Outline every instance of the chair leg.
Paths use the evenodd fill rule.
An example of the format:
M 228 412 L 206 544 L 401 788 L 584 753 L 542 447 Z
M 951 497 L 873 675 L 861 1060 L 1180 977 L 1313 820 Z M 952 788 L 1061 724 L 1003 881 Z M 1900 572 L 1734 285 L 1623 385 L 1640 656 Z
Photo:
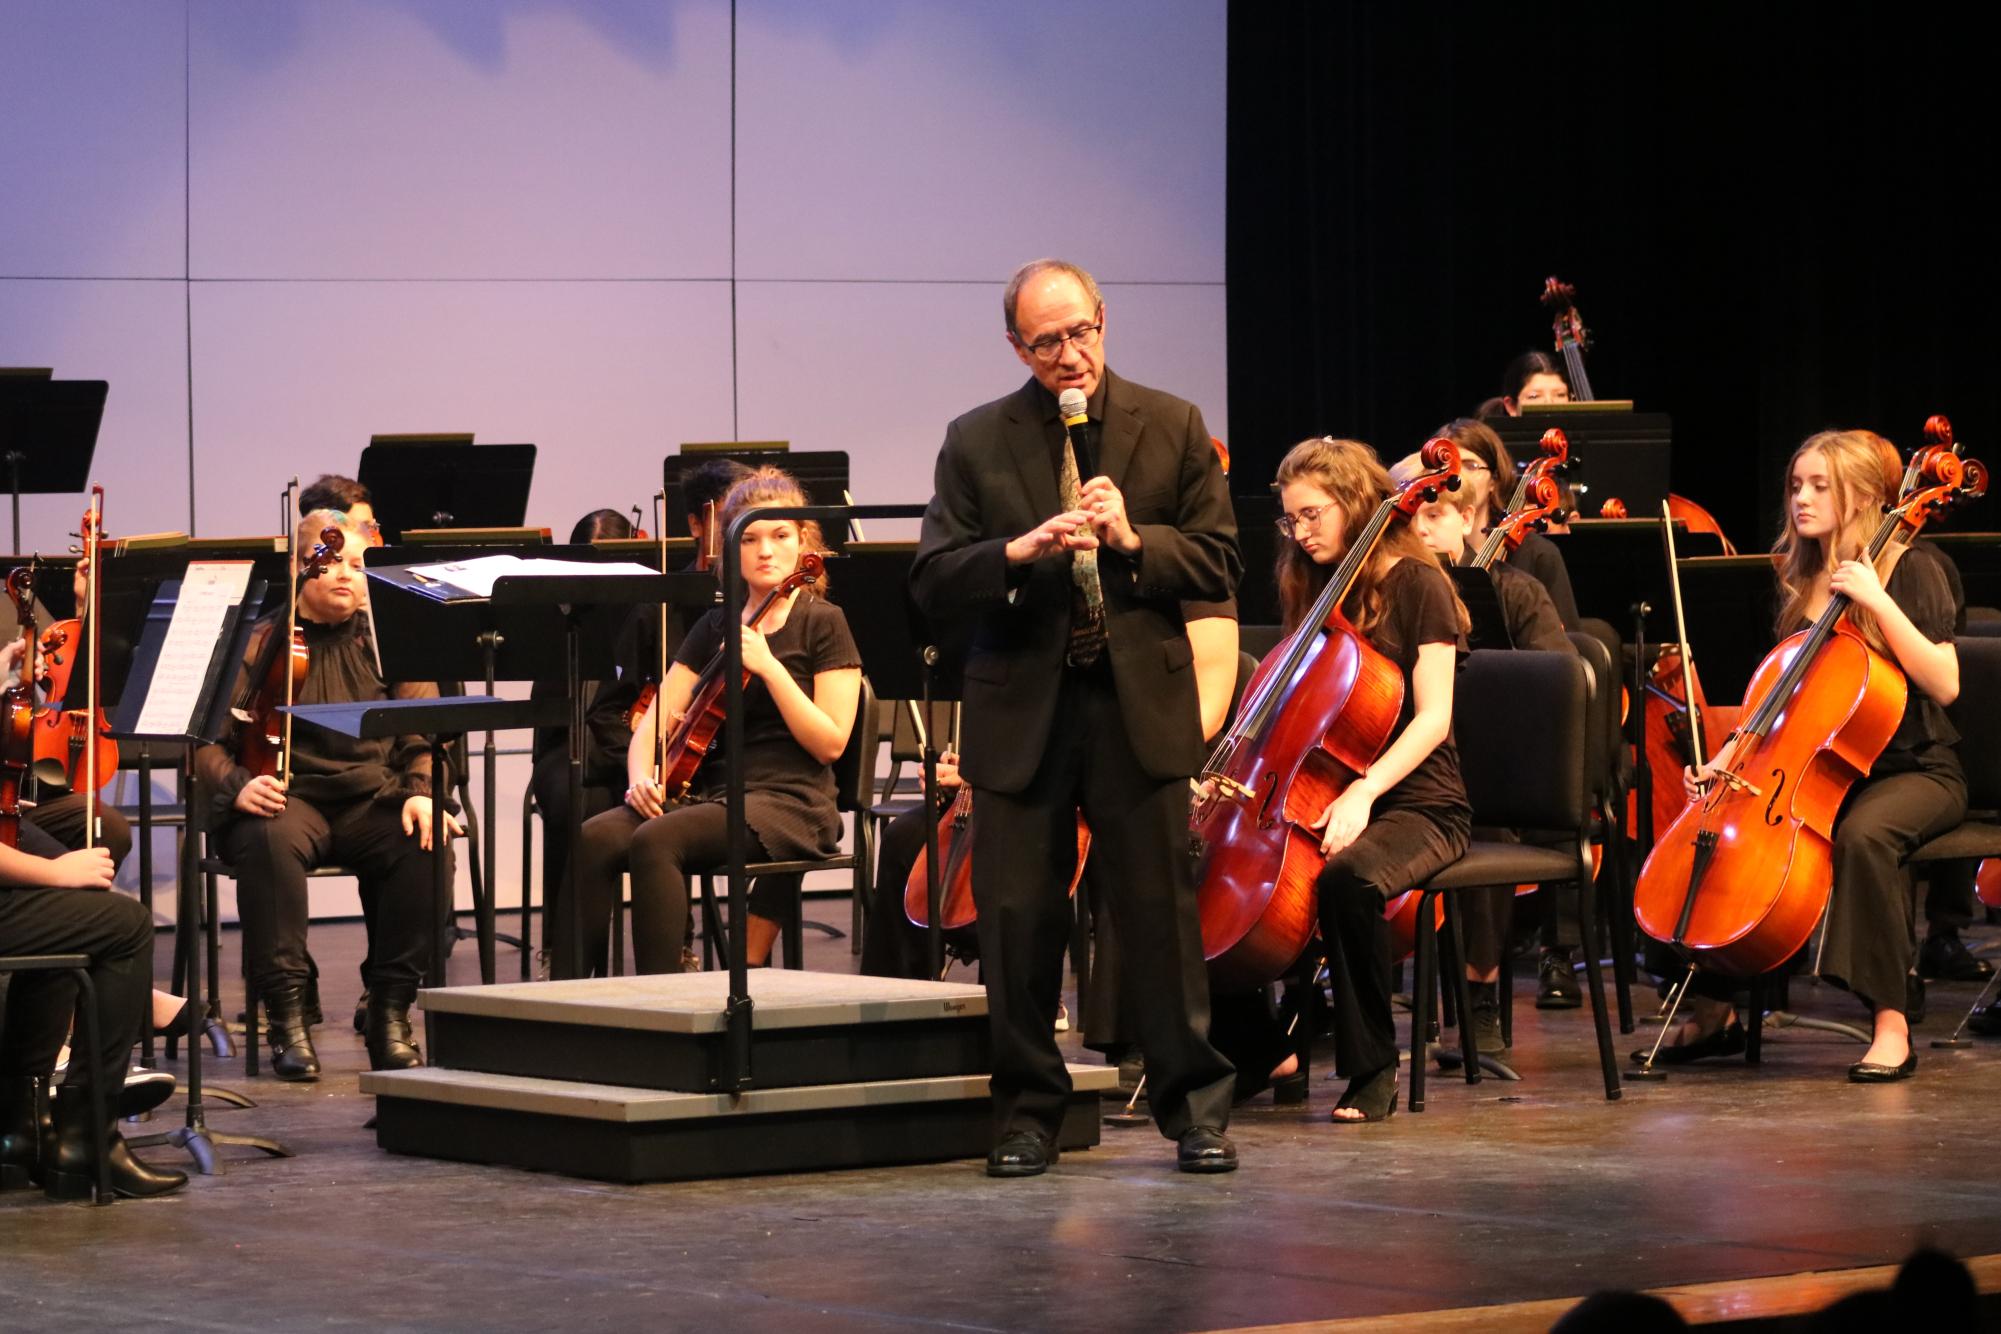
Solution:
M 1420 899 L 1414 955 L 1414 980 L 1411 992 L 1412 1009 L 1411 1032 L 1409 1110 L 1414 1113 L 1424 1110 L 1426 1067 L 1425 1046 L 1432 1027 L 1432 1008 L 1437 991 L 1436 938 L 1432 917 L 1431 894 L 1428 890 Z
M 1585 951 L 1587 981 L 1607 1100 L 1618 1100 L 1622 1093 L 1611 1033 L 1601 967 L 1597 950 L 1593 948 Z M 1583 939 L 1596 942 L 1595 891 L 1590 877 L 1588 852 L 1580 838 L 1577 850 L 1578 854 L 1577 904 Z
M 610 939 L 610 976 L 621 978 L 624 974 L 625 946 L 625 909 L 624 904 L 627 891 L 625 877 L 621 876 L 611 908 Z
M 1604 854 L 1597 889 L 1602 895 L 1613 944 L 1614 979 L 1620 1033 L 1631 1034 L 1635 1028 L 1632 998 L 1635 946 L 1634 923 L 1632 913 L 1623 911 L 1624 857 L 1621 838 L 1615 823 L 1608 818 L 1602 822 Z
M 101 1021 L 95 988 L 87 969 L 70 970 L 77 981 L 82 1050 L 72 1050 L 72 1061 L 83 1059 L 86 1063 L 91 1114 L 91 1138 L 96 1181 L 95 1204 L 109 1204 L 113 1201 L 109 1172 L 109 1140 L 110 1126 L 104 1072 L 98 1063 L 101 1050 L 100 1027 Z M 191 1035 L 189 1039 L 191 1043 L 200 1039 Z
M 1745 1061 L 1747 1065 L 1759 1065 L 1762 1060 L 1762 1035 L 1767 996 L 1767 976 L 1752 979 L 1749 988 Z
M 1443 940 L 1443 972 L 1449 976 L 1449 984 L 1442 989 L 1444 994 L 1455 998 L 1461 1020 L 1458 1029 L 1465 1079 L 1468 1084 L 1479 1084 L 1482 1073 L 1477 1054 L 1473 1029 L 1470 989 L 1463 960 L 1465 956 L 1462 925 L 1457 914 L 1453 912 L 1449 895 L 1444 897 L 1448 929 Z
M 1513 1034 L 1514 982 L 1513 951 L 1504 944 L 1501 954 L 1499 985 L 1499 997 L 1501 1008 L 1500 1022 L 1504 1046 L 1512 1047 Z
M 530 981 L 533 975 L 533 912 L 532 905 L 534 840 L 533 817 L 535 812 L 532 788 L 524 797 L 521 823 L 522 843 L 520 890 L 520 981 Z

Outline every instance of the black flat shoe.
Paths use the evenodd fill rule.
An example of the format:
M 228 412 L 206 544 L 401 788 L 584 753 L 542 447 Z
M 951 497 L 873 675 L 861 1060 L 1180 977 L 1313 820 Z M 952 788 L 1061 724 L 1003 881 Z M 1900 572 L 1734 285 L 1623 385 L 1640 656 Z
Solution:
M 1916 1050 L 1913 1046 L 1904 1062 L 1895 1066 L 1859 1061 L 1848 1068 L 1848 1080 L 1853 1083 L 1870 1084 L 1895 1082 L 1910 1078 L 1915 1072 L 1917 1064 Z
M 1060 1155 L 1048 1137 L 1037 1131 L 1024 1129 L 1009 1132 L 988 1154 L 985 1171 L 988 1176 L 1008 1178 L 1040 1176 Z
M 1178 1139 L 1177 1166 L 1181 1172 L 1205 1174 L 1235 1171 L 1239 1161 L 1234 1143 L 1221 1130 L 1204 1126 L 1196 1126 L 1183 1133 Z
M 1733 1018 L 1725 1027 L 1689 1043 L 1663 1046 L 1654 1057 L 1655 1065 L 1683 1065 L 1709 1058 L 1738 1056 L 1745 1052 L 1747 1045 L 1746 1033 L 1741 1024 Z M 1635 1064 L 1646 1064 L 1648 1053 L 1644 1049 L 1631 1052 L 1631 1058 Z
M 1568 950 L 1547 950 L 1542 953 L 1538 968 L 1538 993 L 1536 1003 L 1538 1009 L 1569 1009 L 1581 1007 L 1583 999 Z
M 173 1075 L 164 1071 L 134 1068 L 128 1072 L 121 1087 L 111 1097 L 111 1111 L 114 1119 L 128 1119 L 138 1117 L 152 1111 L 170 1098 L 177 1089 L 177 1081 Z
M 1393 1062 L 1368 1076 L 1352 1079 L 1334 1110 L 1353 1109 L 1364 1113 L 1359 1119 L 1331 1116 L 1333 1124 L 1352 1125 L 1384 1121 L 1396 1113 L 1400 1071 L 1398 1066 Z
M 155 1024 L 152 1030 L 155 1038 L 178 1037 L 186 1037 L 191 1033 L 193 1016 L 189 1002 L 184 998 L 180 1006 L 171 1019 L 164 1024 Z

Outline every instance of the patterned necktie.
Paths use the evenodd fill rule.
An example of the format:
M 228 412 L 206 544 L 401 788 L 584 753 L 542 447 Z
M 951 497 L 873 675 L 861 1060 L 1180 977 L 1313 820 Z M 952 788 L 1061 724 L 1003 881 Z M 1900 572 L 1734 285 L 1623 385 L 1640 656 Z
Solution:
M 1095 549 L 1071 552 L 1073 583 L 1070 640 L 1065 660 L 1072 666 L 1085 667 L 1092 665 L 1101 657 L 1106 643 L 1103 598 Z M 1066 512 L 1081 507 L 1081 483 L 1075 452 L 1066 429 L 1060 478 L 1060 500 Z

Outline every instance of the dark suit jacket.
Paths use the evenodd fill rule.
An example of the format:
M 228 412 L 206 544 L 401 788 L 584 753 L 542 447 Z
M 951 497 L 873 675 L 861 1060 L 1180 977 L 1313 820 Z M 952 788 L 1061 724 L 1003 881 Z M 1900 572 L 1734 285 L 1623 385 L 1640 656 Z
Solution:
M 912 574 L 914 596 L 928 616 L 972 619 L 961 736 L 965 775 L 974 786 L 1013 793 L 1028 786 L 1048 744 L 1069 635 L 1072 578 L 1067 554 L 1009 571 L 1004 546 L 1062 510 L 1045 425 L 1054 409 L 1050 395 L 1032 379 L 1016 392 L 960 416 L 947 429 Z M 1178 602 L 1233 597 L 1242 571 L 1226 484 L 1199 410 L 1182 399 L 1120 379 L 1107 370 L 1098 470 L 1120 488 L 1142 549 L 1133 557 L 1099 549 L 1110 663 L 1128 735 L 1142 770 L 1160 781 L 1193 774 L 1205 758 L 1191 655 Z

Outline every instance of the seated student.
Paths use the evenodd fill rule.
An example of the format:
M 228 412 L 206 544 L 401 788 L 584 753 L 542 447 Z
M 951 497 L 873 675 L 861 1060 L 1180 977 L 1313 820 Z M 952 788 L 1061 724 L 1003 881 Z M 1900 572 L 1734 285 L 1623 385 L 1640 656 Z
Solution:
M 1570 402 L 1570 388 L 1561 361 L 1551 353 L 1532 349 L 1515 358 L 1504 370 L 1501 394 L 1482 403 L 1475 415 L 1484 420 L 1504 415 L 1518 417 L 1526 410 L 1553 403 Z
M 1507 1047 L 1503 1040 L 1498 989 L 1501 958 L 1514 916 L 1514 887 L 1502 886 L 1460 894 L 1454 902 L 1464 928 L 1466 973 L 1472 990 L 1472 1032 L 1483 1067 L 1507 1080 L 1519 1077 L 1506 1060 Z M 1489 566 L 1509 637 L 1514 648 L 1570 653 L 1575 651 L 1547 592 L 1538 580 L 1503 561 Z M 1411 527 L 1426 546 L 1446 562 L 1465 566 L 1473 559 L 1474 516 L 1463 488 L 1460 492 L 1446 491 L 1412 515 Z M 1413 453 L 1389 469 L 1392 482 L 1400 487 L 1424 471 L 1420 457 Z M 1461 1060 L 1458 1048 L 1441 1044 L 1436 1056 L 1445 1068 L 1456 1068 Z M 1513 837 L 1512 831 L 1475 830 L 1478 838 Z
M 744 694 L 745 815 L 752 857 L 792 859 L 833 855 L 840 826 L 830 765 L 847 746 L 859 704 L 861 662 L 842 611 L 824 598 L 825 579 L 784 594 L 754 623 L 732 628 L 741 638 L 743 668 L 754 677 Z M 634 955 L 640 973 L 681 972 L 687 931 L 690 875 L 726 863 L 728 832 L 719 749 L 694 774 L 694 799 L 671 805 L 655 771 L 653 712 L 662 708 L 671 727 L 690 706 L 700 672 L 722 648 L 728 628 L 718 607 L 703 616 L 682 644 L 661 690 L 638 721 L 628 753 L 626 803 L 587 822 L 578 855 L 578 884 L 585 922 L 583 958 L 601 958 L 621 872 L 631 871 Z M 746 527 L 741 549 L 746 619 L 796 571 L 802 553 L 825 549 L 816 523 L 764 519 Z M 746 957 L 754 964 L 766 963 L 783 920 L 796 908 L 798 880 L 788 877 L 755 887 L 744 933 Z M 733 487 L 717 516 L 725 528 L 737 514 L 762 505 L 805 505 L 805 494 L 789 475 L 766 466 Z
M 18 847 L 0 845 L 0 955 L 79 953 L 87 955 L 98 1005 L 99 1049 L 74 1055 L 45 1125 L 41 1116 L 43 1089 L 78 1010 L 79 987 L 67 973 L 41 972 L 14 974 L 4 1018 L 0 1018 L 0 1191 L 36 1181 L 52 1198 L 87 1198 L 94 1182 L 94 1136 L 86 1079 L 100 1079 L 107 1092 L 118 1089 L 147 1013 L 153 941 L 151 917 L 135 899 L 106 892 L 113 882 L 112 857 L 104 847 L 69 853 L 32 824 L 21 824 Z M 157 1196 L 179 1189 L 188 1180 L 182 1172 L 157 1170 L 131 1155 L 113 1118 L 108 1130 L 110 1179 L 115 1193 L 130 1198 Z
M 372 496 L 368 488 L 355 480 L 338 474 L 324 474 L 300 491 L 298 500 L 301 517 L 323 510 L 344 514 L 347 523 L 361 534 L 371 546 L 383 546 L 383 537 L 373 509 Z
M 432 781 L 429 748 L 421 736 L 359 740 L 301 725 L 292 731 L 290 787 L 271 774 L 254 774 L 239 763 L 243 729 L 239 725 L 223 743 L 201 747 L 194 758 L 197 777 L 212 802 L 216 847 L 236 871 L 248 980 L 265 1003 L 274 1074 L 285 1080 L 316 1080 L 320 1067 L 306 1015 L 307 871 L 320 864 L 341 864 L 357 871 L 369 947 L 362 980 L 369 990 L 364 1032 L 372 1069 L 406 1068 L 421 1064 L 407 1015 L 439 929 L 433 904 Z M 364 542 L 331 511 L 315 511 L 300 524 L 298 541 L 310 545 L 326 526 L 340 526 L 349 539 L 337 560 L 299 589 L 299 621 L 310 663 L 296 699 L 304 704 L 437 696 L 435 683 L 386 683 L 378 676 L 366 618 L 358 615 Z M 253 633 L 236 695 L 247 698 L 267 657 L 284 639 L 283 611 L 267 617 Z M 447 836 L 463 831 L 455 816 L 446 816 Z

